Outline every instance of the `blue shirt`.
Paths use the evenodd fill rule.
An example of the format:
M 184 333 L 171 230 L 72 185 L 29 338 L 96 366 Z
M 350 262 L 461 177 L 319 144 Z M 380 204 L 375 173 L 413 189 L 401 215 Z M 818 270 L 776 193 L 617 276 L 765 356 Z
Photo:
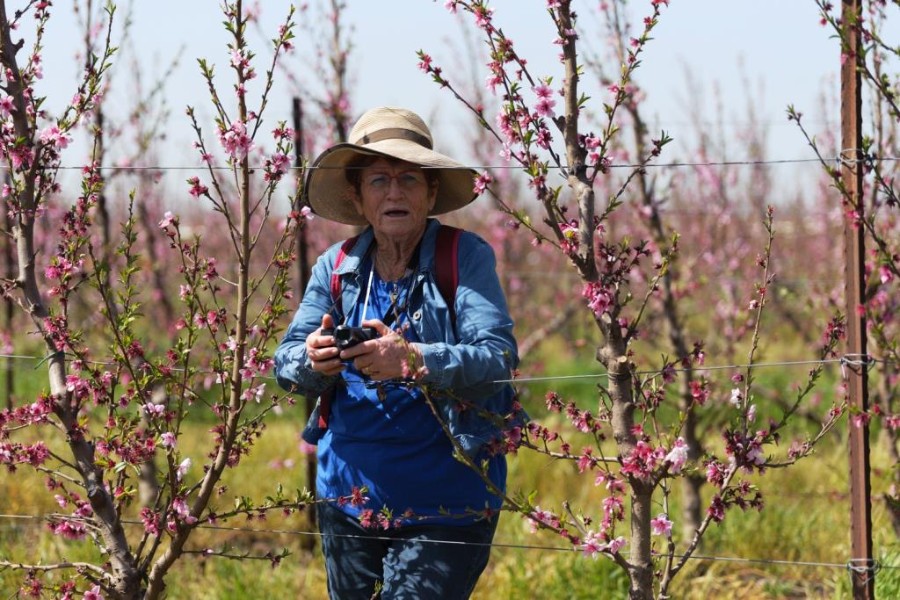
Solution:
M 350 495 L 354 487 L 366 487 L 369 500 L 364 506 L 343 505 L 340 509 L 356 517 L 365 509 L 378 513 L 386 508 L 393 521 L 409 514 L 401 523 L 467 524 L 475 520 L 473 514 L 489 507 L 497 511 L 501 503 L 476 473 L 453 457 L 453 447 L 419 389 L 396 382 L 372 382 L 350 364 L 342 375 L 346 385 L 339 385 L 332 407 L 329 429 L 318 445 L 317 495 L 328 498 Z M 393 328 L 398 329 L 409 323 L 405 309 L 412 283 L 411 273 L 397 282 L 384 282 L 374 272 L 370 293 L 362 293 L 356 310 L 348 311 L 348 325 L 360 326 L 367 295 L 366 318 L 379 318 L 386 322 L 389 313 L 394 313 Z M 506 462 L 500 456 L 490 459 L 487 472 L 493 484 L 502 489 L 506 474 Z M 413 327 L 405 327 L 405 337 L 412 342 L 420 341 Z
M 371 501 L 366 508 L 377 511 L 387 505 L 398 518 L 408 507 L 423 515 L 441 514 L 441 506 L 458 515 L 468 507 L 482 511 L 485 497 L 493 509 L 501 506 L 500 498 L 489 494 L 479 476 L 453 458 L 452 449 L 437 420 L 415 393 L 385 385 L 381 388 L 392 397 L 382 404 L 375 390 L 356 387 L 363 377 L 350 370 L 340 376 L 325 375 L 312 369 L 305 345 L 306 337 L 320 326 L 323 314 L 331 313 L 337 323 L 360 324 L 371 269 L 370 252 L 375 241 L 371 227 L 361 233 L 337 269 L 334 263 L 344 243 L 334 244 L 317 259 L 299 308 L 274 354 L 276 380 L 286 390 L 315 397 L 330 389 L 339 389 L 324 438 L 314 426 L 321 464 L 317 493 L 321 497 L 350 494 L 353 486 L 369 485 Z M 435 241 L 440 222 L 429 219 L 407 292 L 411 292 L 399 321 L 410 326 L 406 334 L 410 340 L 419 340 L 426 371 L 419 384 L 430 389 L 441 419 L 466 455 L 476 460 L 487 460 L 490 479 L 505 490 L 506 463 L 502 452 L 504 431 L 523 425 L 528 416 L 515 410 L 515 390 L 508 382 L 519 361 L 512 323 L 496 270 L 496 260 L 491 246 L 472 232 L 462 232 L 457 251 L 458 283 L 454 300 L 455 323 L 435 279 Z M 386 300 L 383 283 L 374 291 L 379 308 L 368 307 L 366 317 L 382 317 Z M 332 278 L 339 277 L 340 296 L 336 302 Z M 350 379 L 347 390 L 334 386 L 339 378 Z M 348 513 L 357 514 L 359 509 L 343 506 Z

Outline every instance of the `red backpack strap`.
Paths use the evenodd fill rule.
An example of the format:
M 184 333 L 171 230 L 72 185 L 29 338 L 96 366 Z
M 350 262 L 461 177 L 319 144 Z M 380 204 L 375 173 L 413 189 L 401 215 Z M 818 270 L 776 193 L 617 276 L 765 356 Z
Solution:
M 342 314 L 341 299 L 340 277 L 336 272 L 337 269 L 352 249 L 359 236 L 354 236 L 344 241 L 339 250 L 336 257 L 331 277 L 330 284 L 332 299 L 338 309 Z
M 455 329 L 456 318 L 455 309 L 455 300 L 456 292 L 459 281 L 458 253 L 459 241 L 462 233 L 462 229 L 442 224 L 437 234 L 435 249 L 435 279 L 440 292 L 448 306 L 452 323 Z
M 343 314 L 341 303 L 341 296 L 340 277 L 336 272 L 337 269 L 352 249 L 358 239 L 357 235 L 344 241 L 339 250 L 336 256 L 330 282 L 331 294 L 335 307 Z M 318 427 L 324 429 L 328 427 L 328 421 L 330 417 L 331 407 L 333 399 L 334 389 L 330 388 L 321 394 L 319 398 L 319 406 Z

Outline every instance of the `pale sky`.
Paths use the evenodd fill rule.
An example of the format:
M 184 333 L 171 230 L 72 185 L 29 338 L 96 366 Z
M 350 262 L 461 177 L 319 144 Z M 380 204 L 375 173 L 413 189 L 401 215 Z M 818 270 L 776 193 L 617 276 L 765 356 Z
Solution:
M 806 114 L 812 127 L 822 126 L 820 100 L 824 94 L 837 102 L 839 50 L 828 29 L 819 24 L 817 8 L 813 0 L 670 0 L 636 77 L 647 94 L 646 115 L 678 141 L 694 139 L 698 119 L 712 128 L 719 119 L 729 139 L 720 160 L 741 160 L 746 156 L 737 133 L 747 120 L 748 97 L 753 99 L 754 110 L 769 133 L 771 159 L 811 158 L 798 129 L 784 117 L 790 103 Z M 445 9 L 443 0 L 347 0 L 344 21 L 352 29 L 351 74 L 351 103 L 357 113 L 376 105 L 404 105 L 430 119 L 439 149 L 450 150 L 459 127 L 471 126 L 458 102 L 417 69 L 416 49 L 425 49 L 451 78 L 464 52 L 459 21 Z M 160 73 L 180 49 L 182 59 L 165 92 L 172 116 L 168 131 L 172 143 L 188 144 L 191 136 L 183 108 L 190 103 L 203 112 L 208 105 L 206 89 L 195 60 L 201 56 L 216 64 L 224 86 L 231 83 L 219 0 L 135 0 L 133 35 L 147 79 Z M 513 39 L 520 54 L 529 58 L 535 76 L 562 75 L 544 0 L 494 0 L 494 22 Z M 50 109 L 71 96 L 79 34 L 67 2 L 56 2 L 46 41 L 44 92 L 50 94 Z M 264 0 L 261 25 L 269 39 L 287 11 L 288 0 Z M 267 122 L 290 118 L 290 88 L 279 86 L 272 97 Z M 312 47 L 304 32 L 298 30 L 297 51 L 286 63 L 301 81 L 311 82 L 309 69 L 303 66 L 302 51 Z M 590 28 L 597 2 L 574 2 L 583 27 Z M 636 21 L 649 13 L 651 0 L 631 0 L 628 7 Z M 251 34 L 260 58 L 269 56 L 258 30 Z M 691 158 L 673 149 L 669 160 L 683 160 Z M 838 123 L 838 106 L 834 102 L 830 119 Z M 261 72 L 267 62 L 260 60 L 257 67 Z M 167 155 L 176 158 L 182 150 Z

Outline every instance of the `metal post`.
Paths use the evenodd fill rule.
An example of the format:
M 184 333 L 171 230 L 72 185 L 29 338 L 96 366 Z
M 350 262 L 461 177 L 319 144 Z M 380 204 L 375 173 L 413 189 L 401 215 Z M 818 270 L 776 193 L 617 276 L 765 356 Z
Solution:
M 8 410 L 12 411 L 14 407 L 13 399 L 15 386 L 15 376 L 13 362 L 14 358 L 8 356 L 4 361 L 5 387 L 4 392 L 6 406 Z M 12 281 L 15 277 L 14 251 L 12 235 L 3 235 L 2 246 L 6 269 L 4 274 L 8 281 Z M 4 301 L 4 331 L 13 340 L 15 311 L 12 297 L 6 297 Z M 4 206 L 5 231 L 11 234 L 13 225 L 12 211 Z M 5 177 L 6 184 L 11 184 L 8 170 Z
M 859 26 L 861 0 L 842 0 L 842 18 L 845 29 L 843 53 L 850 57 L 842 61 L 841 71 L 842 159 L 842 178 L 846 193 L 845 199 L 856 212 L 856 218 L 861 221 L 864 217 L 864 208 L 862 166 L 858 160 L 862 157 L 861 76 L 856 64 L 862 52 Z M 851 545 L 852 555 L 850 567 L 854 600 L 874 600 L 874 563 L 872 553 L 872 531 L 868 424 L 863 418 L 859 425 L 849 422 L 850 494 L 851 500 Z M 851 219 L 845 219 L 844 232 L 846 258 L 845 284 L 847 330 L 847 352 L 852 368 L 846 369 L 848 392 L 851 414 L 868 414 L 868 373 L 866 319 L 860 308 L 864 305 L 865 275 L 864 261 L 865 257 L 864 228 L 853 223 Z
M 297 298 L 301 300 L 307 284 L 310 270 L 308 244 L 305 227 L 297 227 L 296 250 L 298 258 Z M 302 105 L 300 97 L 293 97 L 292 104 L 293 127 L 295 134 L 295 158 L 294 163 L 298 173 L 297 180 L 298 187 L 303 185 L 301 168 L 303 157 L 303 130 Z M 315 492 L 315 485 L 317 473 L 316 455 L 308 454 L 306 460 L 306 469 L 307 485 L 311 491 Z M 305 422 L 313 412 L 316 398 L 306 396 L 305 401 Z M 310 526 L 315 529 L 317 521 L 315 504 L 308 506 Z M 299 212 L 302 207 L 302 200 L 299 194 L 293 209 Z

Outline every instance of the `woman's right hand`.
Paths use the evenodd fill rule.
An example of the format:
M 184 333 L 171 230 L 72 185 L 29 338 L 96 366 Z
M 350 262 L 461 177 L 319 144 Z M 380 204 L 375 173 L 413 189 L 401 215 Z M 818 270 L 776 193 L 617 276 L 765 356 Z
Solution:
M 324 335 L 323 330 L 327 329 L 333 331 L 334 325 L 333 319 L 329 313 L 322 316 L 321 327 L 309 335 L 306 340 L 306 350 L 313 370 L 328 375 L 335 375 L 341 372 L 345 367 L 339 356 L 339 351 L 335 344 L 334 337 L 329 333 Z

